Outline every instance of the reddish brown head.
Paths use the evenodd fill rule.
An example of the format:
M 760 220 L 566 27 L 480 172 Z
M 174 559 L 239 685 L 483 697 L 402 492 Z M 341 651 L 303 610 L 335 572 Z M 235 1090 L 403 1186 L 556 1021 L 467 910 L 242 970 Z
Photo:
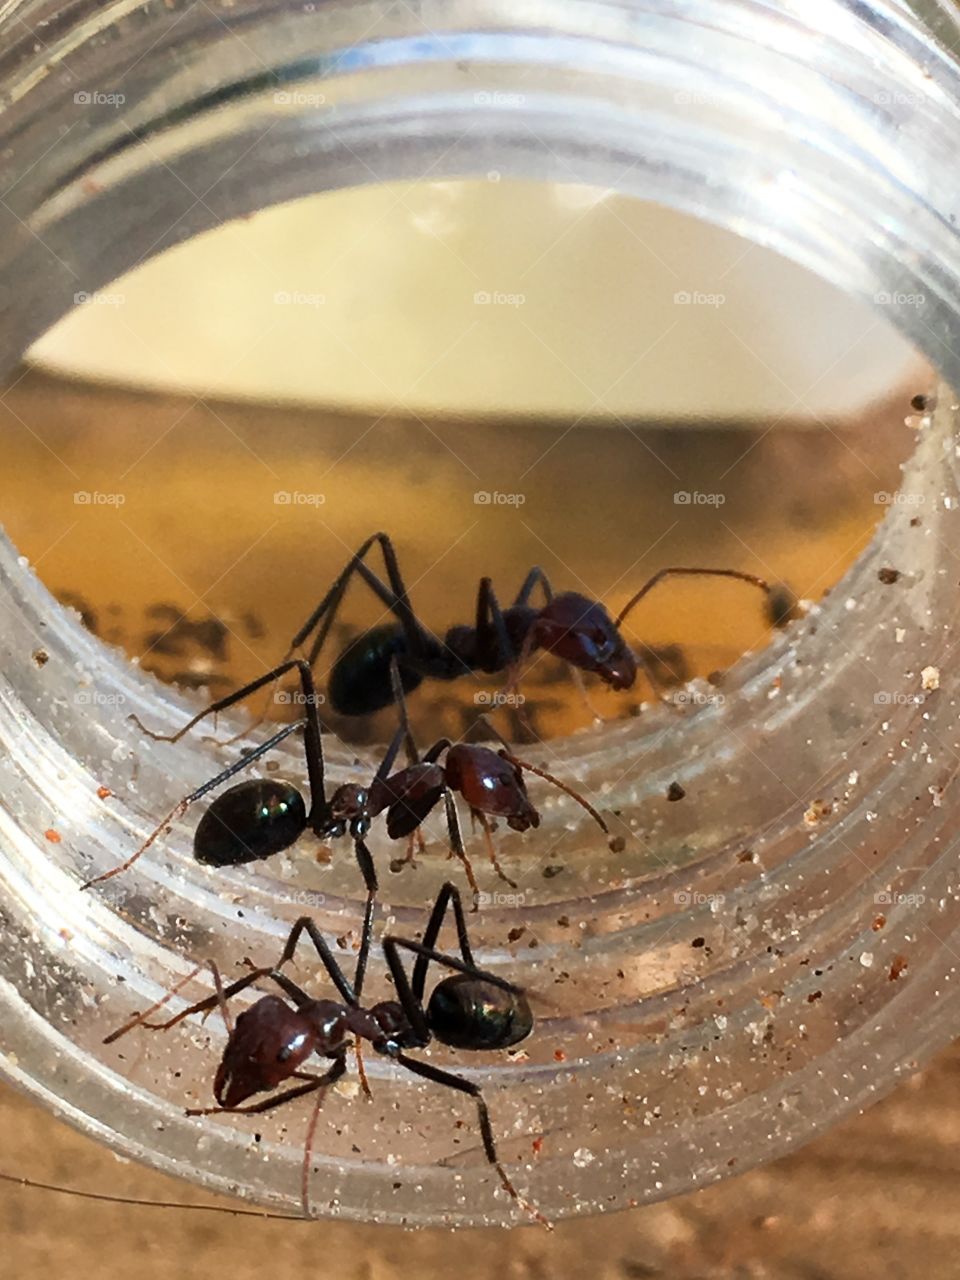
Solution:
M 485 814 L 504 817 L 512 829 L 520 831 L 539 826 L 540 818 L 527 793 L 521 770 L 501 754 L 485 747 L 459 743 L 448 750 L 445 763 L 446 778 L 449 786 L 461 794 L 471 807 Z
M 577 593 L 566 592 L 557 595 L 542 610 L 533 628 L 533 643 L 584 671 L 594 673 L 615 690 L 622 690 L 634 686 L 637 670 L 636 658 L 624 641 L 621 633 L 603 605 Z
M 219 1106 L 235 1107 L 256 1093 L 272 1090 L 286 1080 L 315 1052 L 318 1046 L 318 1030 L 313 1020 L 289 1006 L 277 996 L 266 995 L 241 1014 L 229 1039 L 214 1081 L 214 1095 Z

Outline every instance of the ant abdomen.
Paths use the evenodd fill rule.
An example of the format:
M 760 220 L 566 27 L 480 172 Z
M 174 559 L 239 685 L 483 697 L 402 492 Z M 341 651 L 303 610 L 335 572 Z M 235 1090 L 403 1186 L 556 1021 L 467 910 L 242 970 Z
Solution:
M 206 811 L 197 827 L 194 839 L 194 854 L 197 861 L 205 865 L 220 867 L 238 865 L 267 858 L 291 846 L 307 828 L 307 813 L 302 795 L 290 782 L 273 779 L 253 779 L 235 785 L 217 797 Z
M 444 979 L 436 986 L 430 998 L 426 1016 L 430 1029 L 438 1041 L 451 1047 L 477 1051 L 503 1049 L 522 1041 L 531 1033 L 534 1019 L 527 1000 L 523 992 L 506 990 L 488 981 L 469 974 L 459 973 Z
M 385 624 L 363 633 L 347 647 L 334 664 L 328 680 L 328 695 L 331 705 L 338 714 L 350 716 L 368 715 L 389 707 L 394 701 L 394 692 L 391 680 L 391 659 L 397 657 L 402 686 L 405 693 L 413 692 L 421 683 L 424 677 L 403 662 L 408 649 L 403 630 L 398 624 Z

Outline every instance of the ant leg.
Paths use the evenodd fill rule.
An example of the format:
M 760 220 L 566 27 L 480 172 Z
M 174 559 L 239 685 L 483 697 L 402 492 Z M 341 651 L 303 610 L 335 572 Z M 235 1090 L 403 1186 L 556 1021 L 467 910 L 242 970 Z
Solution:
M 126 1023 L 103 1039 L 102 1044 L 107 1045 L 113 1043 L 138 1025 L 145 1024 L 145 1020 L 167 1005 L 174 996 L 203 970 L 204 965 L 198 965 L 170 989 L 165 995 L 146 1010 L 136 1014 Z
M 355 856 L 365 884 L 367 895 L 359 949 L 354 979 L 354 1000 L 347 1003 L 358 1003 L 365 975 L 372 937 L 373 922 L 379 885 L 373 858 L 365 842 L 360 837 L 354 840 Z
M 365 1070 L 364 1059 L 362 1049 L 362 1040 L 355 1037 L 353 1045 L 359 1080 L 361 1088 L 367 1100 L 372 1100 L 373 1096 Z
M 615 621 L 615 625 L 620 628 L 627 616 L 643 597 L 662 581 L 670 577 L 683 576 L 703 576 L 732 578 L 756 586 L 769 598 L 772 588 L 766 581 L 758 576 L 742 571 L 716 568 L 668 567 L 657 571 L 624 606 Z
M 500 1161 L 498 1156 L 487 1107 L 480 1088 L 476 1083 L 400 1052 L 395 1060 L 412 1073 L 433 1082 L 466 1094 L 474 1098 L 477 1105 L 480 1130 L 486 1158 L 496 1171 L 504 1189 L 521 1209 L 546 1228 L 552 1229 L 552 1223 L 532 1204 L 520 1195 Z
M 511 669 L 516 661 L 517 655 L 508 633 L 502 611 L 492 586 L 492 580 L 488 577 L 483 577 L 479 584 L 476 604 L 475 627 L 478 651 L 492 659 L 489 649 L 490 641 L 495 638 L 497 646 L 496 659 L 496 670 Z M 488 661 L 485 665 L 494 666 L 494 661 Z
M 344 1074 L 346 1067 L 343 1059 L 337 1059 L 328 1071 L 317 1077 L 301 1072 L 294 1073 L 294 1078 L 305 1079 L 307 1083 L 249 1106 L 243 1105 L 232 1107 L 191 1108 L 186 1110 L 187 1116 L 202 1116 L 227 1113 L 234 1114 L 262 1114 L 324 1087 Z
M 514 607 L 528 604 L 530 596 L 538 583 L 540 584 L 547 603 L 551 602 L 553 598 L 553 590 L 545 573 L 539 566 L 534 566 L 528 573 L 514 601 Z
M 498 858 L 489 821 L 486 815 L 481 810 L 471 810 L 472 816 L 480 823 L 483 833 L 488 857 L 499 878 L 505 882 L 512 888 L 517 889 L 517 884 L 503 870 Z
M 523 994 L 525 989 L 495 974 L 478 968 L 472 963 L 468 964 L 451 955 L 427 947 L 419 941 L 389 935 L 382 940 L 385 952 L 389 949 L 395 952 L 399 947 L 453 971 L 481 979 L 501 989 L 514 994 Z
M 392 654 L 390 662 L 390 678 L 394 701 L 397 708 L 401 727 L 405 741 L 408 764 L 415 764 L 419 762 L 419 755 L 410 725 L 403 686 L 396 654 Z M 389 748 L 376 776 L 385 778 L 389 773 L 396 755 L 396 750 L 391 757 Z
M 311 1168 L 313 1145 L 321 1107 L 329 1086 L 342 1076 L 346 1070 L 346 1057 L 341 1055 L 325 1074 L 325 1079 L 317 1087 L 317 1096 L 308 1125 L 304 1143 L 304 1151 L 301 1174 L 301 1194 L 302 1216 L 306 1219 L 311 1218 L 309 1198 L 309 1183 Z M 357 1058 L 365 1083 L 365 1076 L 362 1072 L 362 1059 Z
M 306 932 L 316 951 L 326 972 L 346 1003 L 354 1007 L 358 1005 L 358 990 L 354 990 L 313 919 L 303 915 L 296 922 L 291 930 L 278 964 L 266 972 L 278 982 L 296 1001 L 301 997 L 306 1003 L 310 1000 L 297 988 L 290 990 L 294 985 L 285 976 L 274 972 L 292 959 L 302 934 Z
M 306 663 L 299 659 L 285 659 L 281 664 L 227 696 L 212 703 L 198 713 L 172 735 L 162 735 L 149 730 L 134 713 L 129 717 L 141 731 L 154 740 L 175 743 L 206 717 L 228 709 L 295 668 L 299 670 L 302 693 L 307 707 L 316 710 L 317 698 L 311 671 Z
M 431 1034 L 423 1007 L 422 1000 L 414 994 L 411 983 L 398 952 L 398 947 L 405 944 L 399 939 L 389 937 L 382 939 L 382 948 L 398 999 L 412 1033 L 422 1047 L 428 1045 L 431 1039 Z
M 478 910 L 478 901 L 479 889 L 471 863 L 464 846 L 460 821 L 453 795 L 449 788 L 444 787 L 443 795 L 451 850 L 461 862 L 470 887 L 474 895 L 474 911 Z
M 467 963 L 458 959 L 454 956 L 436 950 L 419 941 L 389 935 L 381 940 L 385 953 L 388 949 L 394 952 L 399 948 L 413 952 L 418 958 L 425 957 L 428 962 L 432 962 L 456 972 L 481 979 L 505 991 L 515 994 L 523 994 L 525 989 L 514 983 L 497 975 L 479 968 L 473 963 Z
M 426 951 L 434 950 L 448 907 L 453 907 L 460 952 L 465 964 L 474 967 L 474 961 L 469 942 L 465 916 L 459 891 L 453 883 L 447 881 L 440 889 L 423 935 L 422 944 Z M 429 956 L 420 952 L 415 964 L 412 983 L 413 992 L 418 1001 L 423 999 Z
M 129 858 L 110 870 L 92 878 L 81 885 L 83 891 L 96 884 L 109 879 L 129 869 L 162 833 L 166 832 L 185 813 L 189 806 L 253 763 L 292 734 L 305 726 L 301 720 L 286 726 L 257 748 L 229 766 L 179 802 Z
M 357 572 L 378 598 L 402 625 L 410 653 L 415 654 L 422 649 L 422 630 L 411 605 L 392 542 L 388 535 L 379 531 L 367 539 L 348 562 L 326 594 L 290 642 L 289 653 L 300 647 L 319 626 L 317 633 L 313 640 L 308 660 L 312 666 L 318 657 L 333 625 L 351 577 Z M 384 584 L 364 563 L 365 557 L 376 542 L 380 545 L 389 585 Z

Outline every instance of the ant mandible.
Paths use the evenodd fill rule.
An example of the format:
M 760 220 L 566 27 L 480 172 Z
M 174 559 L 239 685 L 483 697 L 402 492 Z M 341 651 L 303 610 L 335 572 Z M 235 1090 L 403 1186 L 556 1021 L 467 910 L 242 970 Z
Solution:
M 660 688 L 649 661 L 626 644 L 621 629 L 628 615 L 655 586 L 668 578 L 683 576 L 725 577 L 745 582 L 770 595 L 771 587 L 761 577 L 734 569 L 666 567 L 654 574 L 612 619 L 604 605 L 577 592 L 554 593 L 545 572 L 537 566 L 528 572 L 512 604 L 501 610 L 489 576 L 480 579 L 473 625 L 453 625 L 441 639 L 427 630 L 414 614 L 391 539 L 381 531 L 367 538 L 290 642 L 288 656 L 312 638 L 307 660 L 313 668 L 335 620 L 351 577 L 358 573 L 397 621 L 370 628 L 337 657 L 329 675 L 328 692 L 332 708 L 346 716 L 361 716 L 385 709 L 394 699 L 389 672 L 392 658 L 398 661 L 404 690 L 410 693 L 426 679 L 451 681 L 477 670 L 486 674 L 520 671 L 534 651 L 542 649 L 565 661 L 577 672 L 593 673 L 615 691 L 630 689 L 641 668 L 656 691 Z M 374 544 L 380 545 L 387 576 L 386 584 L 364 562 Z M 546 600 L 538 610 L 529 601 L 538 584 Z
M 228 1113 L 261 1114 L 309 1094 L 317 1094 L 305 1141 L 301 1181 L 302 1214 L 310 1218 L 309 1181 L 313 1141 L 322 1100 L 329 1086 L 345 1074 L 347 1049 L 354 1045 L 363 1090 L 370 1096 L 359 1049 L 363 1041 L 413 1074 L 475 1098 L 484 1153 L 511 1199 L 543 1226 L 552 1226 L 539 1210 L 520 1195 L 499 1159 L 486 1101 L 478 1084 L 455 1073 L 408 1055 L 407 1050 L 425 1048 L 434 1040 L 453 1048 L 469 1051 L 504 1050 L 529 1037 L 535 1019 L 523 989 L 477 967 L 471 951 L 464 912 L 457 887 L 448 882 L 440 889 L 421 942 L 388 935 L 381 943 L 397 998 L 366 1005 L 361 1002 L 363 973 L 359 968 L 351 985 L 312 919 L 301 916 L 292 929 L 277 965 L 256 969 L 225 988 L 212 962 L 216 993 L 157 1024 L 148 1021 L 199 968 L 160 1001 L 106 1037 L 109 1045 L 138 1025 L 163 1031 L 192 1015 L 220 1008 L 229 1035 L 213 1084 L 216 1107 L 188 1109 L 188 1116 Z M 282 972 L 306 931 L 341 1000 L 314 999 Z M 226 1001 L 264 977 L 274 982 L 285 996 L 263 995 L 232 1023 Z M 447 908 L 454 909 L 460 959 L 435 950 Z M 425 1004 L 426 979 L 431 962 L 453 971 L 437 983 Z M 331 1062 L 320 1075 L 302 1069 L 314 1054 Z M 258 1093 L 271 1093 L 289 1080 L 302 1083 L 250 1105 L 242 1105 Z M 400 955 L 401 948 L 416 955 L 411 978 Z
M 162 832 L 188 808 L 302 726 L 311 797 L 319 797 L 308 813 L 301 794 L 291 782 L 258 779 L 236 785 L 215 799 L 197 827 L 193 846 L 198 862 L 221 867 L 266 858 L 292 845 L 309 828 L 323 840 L 350 832 L 368 893 L 367 914 L 371 919 L 378 883 L 372 857 L 363 839 L 375 817 L 385 811 L 389 839 L 412 838 L 440 802 L 444 803 L 451 851 L 461 862 L 474 895 L 480 892 L 463 839 L 453 793 L 461 795 L 484 831 L 488 856 L 499 877 L 515 888 L 516 884 L 502 870 L 493 843 L 489 817 L 502 817 L 518 833 L 539 826 L 540 814 L 528 796 L 522 772 L 532 772 L 566 793 L 588 812 L 605 834 L 610 834 L 603 817 L 576 791 L 550 773 L 513 755 L 505 742 L 498 752 L 482 745 L 439 740 L 420 758 L 410 729 L 399 667 L 395 655 L 390 662 L 391 685 L 401 721 L 369 788 L 345 783 L 326 799 L 321 729 L 314 680 L 309 664 L 301 659 L 288 661 L 198 713 L 176 733 L 162 740 L 176 742 L 206 716 L 223 711 L 294 669 L 298 672 L 307 718 L 290 725 L 183 799 L 131 857 L 120 865 L 88 881 L 85 887 L 110 878 L 131 866 Z M 391 771 L 404 740 L 411 763 L 395 773 Z

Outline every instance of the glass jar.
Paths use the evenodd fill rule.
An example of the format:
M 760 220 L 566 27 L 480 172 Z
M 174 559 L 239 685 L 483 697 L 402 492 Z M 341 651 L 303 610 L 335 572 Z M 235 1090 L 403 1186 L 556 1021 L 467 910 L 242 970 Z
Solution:
M 937 411 L 919 421 L 917 450 L 872 547 L 821 605 L 678 716 L 662 710 L 551 745 L 551 763 L 633 833 L 614 853 L 565 798 L 546 798 L 542 829 L 515 852 L 535 890 L 520 904 L 495 901 L 472 918 L 479 962 L 531 988 L 539 1026 L 520 1054 L 482 1057 L 467 1072 L 487 1093 L 502 1155 L 520 1189 L 552 1217 L 608 1211 L 675 1194 L 778 1155 L 880 1094 L 956 1033 L 958 916 L 953 850 L 957 681 L 950 664 L 959 499 L 951 385 L 960 384 L 960 277 L 952 151 L 960 104 L 960 69 L 940 42 L 950 11 L 940 6 L 927 25 L 893 0 L 651 2 L 436 0 L 411 8 L 381 2 L 61 5 L 24 0 L 4 10 L 0 272 L 4 371 L 76 300 L 176 241 L 266 205 L 349 184 L 488 173 L 607 186 L 693 214 L 778 251 L 888 315 L 945 377 Z M 298 1204 L 303 1117 L 292 1108 L 273 1119 L 187 1119 L 183 1104 L 206 1098 L 223 1032 L 213 1021 L 103 1047 L 102 1037 L 206 960 L 270 959 L 302 909 L 347 946 L 360 917 L 360 879 L 346 849 L 313 875 L 294 863 L 209 875 L 194 864 L 181 830 L 120 877 L 86 894 L 79 883 L 119 861 L 220 757 L 197 736 L 175 746 L 144 741 L 127 716 L 172 731 L 193 709 L 91 637 L 4 543 L 0 546 L 1 1072 L 86 1132 L 165 1170 L 278 1207 Z M 372 1105 L 349 1083 L 327 1101 L 318 1132 L 310 1198 L 317 1213 L 399 1223 L 512 1224 L 521 1219 L 483 1160 L 472 1107 L 382 1061 L 370 1062 Z M 400 892 L 390 883 L 380 927 L 412 935 L 448 866 L 435 861 Z M 352 752 L 331 753 L 333 780 L 358 777 Z M 688 801 L 665 803 L 673 781 Z

